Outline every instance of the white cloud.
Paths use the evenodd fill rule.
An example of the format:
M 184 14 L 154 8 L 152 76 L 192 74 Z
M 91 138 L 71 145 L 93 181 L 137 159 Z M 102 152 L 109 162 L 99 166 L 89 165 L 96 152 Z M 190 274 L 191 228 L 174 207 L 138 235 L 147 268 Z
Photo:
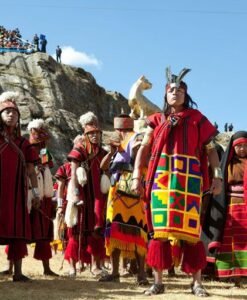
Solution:
M 62 62 L 62 63 L 74 66 L 94 66 L 99 68 L 102 64 L 93 54 L 90 54 L 90 55 L 84 52 L 80 52 L 75 50 L 73 47 L 69 46 L 63 46 L 62 48 L 61 46 L 62 52 L 61 58 Z M 52 54 L 53 58 L 56 59 L 56 54 Z

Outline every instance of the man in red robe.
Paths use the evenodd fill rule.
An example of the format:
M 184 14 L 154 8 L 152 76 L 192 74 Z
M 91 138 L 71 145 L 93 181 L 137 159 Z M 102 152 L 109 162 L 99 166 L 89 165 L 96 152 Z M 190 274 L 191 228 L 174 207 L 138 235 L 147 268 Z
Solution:
M 28 125 L 28 129 L 30 133 L 29 141 L 35 148 L 39 155 L 39 161 L 35 165 L 35 169 L 37 176 L 40 181 L 40 195 L 42 196 L 40 208 L 39 210 L 32 209 L 30 215 L 31 222 L 32 240 L 35 244 L 34 258 L 42 261 L 44 275 L 51 276 L 59 276 L 51 270 L 49 262 L 52 256 L 51 246 L 50 244 L 53 240 L 53 222 L 52 218 L 54 206 L 52 202 L 53 190 L 53 185 L 52 176 L 50 170 L 53 166 L 53 162 L 47 146 L 48 140 L 50 139 L 50 135 L 43 119 L 33 119 Z
M 105 216 L 106 195 L 103 194 L 100 189 L 100 183 L 101 173 L 100 164 L 106 152 L 101 146 L 101 131 L 98 125 L 98 121 L 96 116 L 89 112 L 80 117 L 83 130 L 83 136 L 76 139 L 77 141 L 68 156 L 68 159 L 71 163 L 71 177 L 68 188 L 67 199 L 68 200 L 65 215 L 65 219 L 68 229 L 68 244 L 65 253 L 65 259 L 69 261 L 70 265 L 70 276 L 76 276 L 76 264 L 78 261 L 84 263 L 92 263 L 92 270 L 93 275 L 98 276 L 102 272 L 100 264 L 101 260 L 105 258 L 105 253 L 103 233 L 104 228 Z M 81 167 L 86 171 L 86 182 L 82 183 L 80 174 L 77 172 L 82 170 Z
M 201 283 L 201 270 L 206 266 L 206 257 L 204 247 L 200 239 L 200 214 L 203 191 L 209 190 L 208 173 L 208 161 L 214 172 L 214 177 L 209 191 L 218 195 L 221 190 L 222 175 L 219 166 L 219 159 L 212 140 L 217 133 L 216 128 L 198 110 L 193 108 L 196 104 L 187 93 L 188 87 L 181 79 L 191 70 L 183 69 L 178 76 L 172 74 L 168 67 L 164 112 L 151 115 L 147 119 L 148 128 L 136 158 L 132 187 L 133 191 L 139 192 L 140 188 L 141 170 L 143 166 L 143 159 L 151 152 L 146 179 L 145 194 L 149 209 L 147 214 L 150 234 L 152 238 L 149 245 L 147 263 L 154 269 L 155 284 L 144 294 L 149 295 L 164 293 L 164 285 L 162 281 L 162 270 L 171 268 L 172 262 L 172 253 L 170 241 L 181 241 L 183 254 L 182 271 L 192 275 L 193 281 L 191 285 L 191 290 L 194 295 L 204 297 L 208 295 Z
M 30 219 L 28 213 L 28 176 L 32 190 L 32 195 L 30 199 L 34 208 L 38 208 L 40 200 L 37 185 L 37 180 L 34 168 L 34 164 L 38 159 L 36 152 L 27 140 L 20 135 L 20 113 L 16 103 L 19 99 L 19 94 L 14 92 L 6 92 L 1 94 L 0 99 L 0 180 L 1 187 L 0 200 L 0 244 L 5 245 L 9 245 L 8 252 L 8 260 L 13 261 L 14 269 L 13 281 L 26 281 L 30 279 L 22 274 L 22 260 L 27 254 L 27 250 L 26 243 L 31 240 Z M 31 207 L 31 203 L 29 203 L 29 208 Z

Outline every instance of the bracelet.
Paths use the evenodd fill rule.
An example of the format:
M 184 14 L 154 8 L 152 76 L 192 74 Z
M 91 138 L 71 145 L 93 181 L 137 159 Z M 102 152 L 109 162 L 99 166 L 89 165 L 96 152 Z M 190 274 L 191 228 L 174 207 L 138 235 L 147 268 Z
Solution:
M 40 196 L 39 189 L 36 187 L 32 187 L 32 193 L 34 197 L 39 197 Z
M 222 181 L 223 177 L 222 171 L 220 167 L 215 167 L 214 170 L 214 178 L 217 179 L 221 179 Z
M 58 209 L 60 207 L 62 207 L 63 203 L 63 198 L 57 198 L 57 205 Z

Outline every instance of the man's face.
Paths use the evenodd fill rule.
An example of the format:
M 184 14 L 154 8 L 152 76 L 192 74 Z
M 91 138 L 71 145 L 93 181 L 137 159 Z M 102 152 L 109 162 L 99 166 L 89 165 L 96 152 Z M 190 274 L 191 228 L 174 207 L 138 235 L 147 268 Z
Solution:
M 101 132 L 99 131 L 94 131 L 87 133 L 87 135 L 89 139 L 89 141 L 93 144 L 98 144 L 100 142 Z
M 5 125 L 11 127 L 15 127 L 18 121 L 19 115 L 16 109 L 12 108 L 8 108 L 6 109 L 1 113 L 1 117 Z
M 182 108 L 185 100 L 185 90 L 183 88 L 174 86 L 175 87 L 172 87 L 168 88 L 167 93 L 167 102 L 171 107 L 178 108 Z

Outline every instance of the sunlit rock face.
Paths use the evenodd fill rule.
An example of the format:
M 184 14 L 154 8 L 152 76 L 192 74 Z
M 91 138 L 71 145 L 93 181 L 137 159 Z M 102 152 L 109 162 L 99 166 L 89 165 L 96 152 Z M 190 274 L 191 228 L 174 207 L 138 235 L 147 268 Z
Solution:
M 81 132 L 78 120 L 80 115 L 88 111 L 92 111 L 98 116 L 101 126 L 104 131 L 104 137 L 108 135 L 113 129 L 113 117 L 120 114 L 122 109 L 126 114 L 130 112 L 127 99 L 117 92 L 107 92 L 104 88 L 97 85 L 95 78 L 88 72 L 83 69 L 57 63 L 52 57 L 44 53 L 39 53 L 30 54 L 30 55 L 18 53 L 8 53 L 0 54 L 0 93 L 7 91 L 17 91 L 23 96 L 18 104 L 21 112 L 21 125 L 23 134 L 27 133 L 26 128 L 29 121 L 35 118 L 43 118 L 50 132 L 52 137 L 49 143 L 49 148 L 55 160 L 55 166 L 60 165 L 66 157 L 72 146 L 73 139 Z

